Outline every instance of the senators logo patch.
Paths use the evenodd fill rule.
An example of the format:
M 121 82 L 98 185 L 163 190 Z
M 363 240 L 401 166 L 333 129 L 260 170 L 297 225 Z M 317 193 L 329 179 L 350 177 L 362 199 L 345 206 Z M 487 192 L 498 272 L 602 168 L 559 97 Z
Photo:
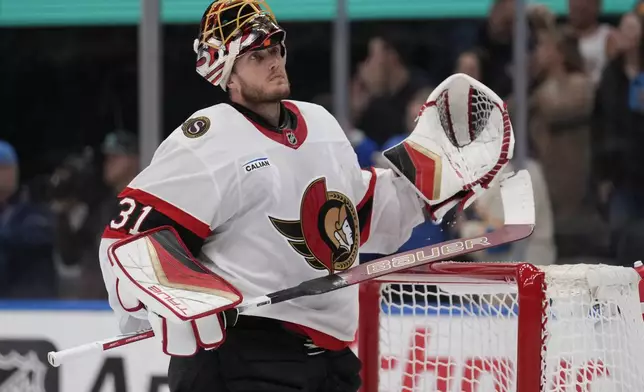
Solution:
M 315 181 L 308 186 L 303 195 L 300 208 L 300 220 L 290 221 L 269 217 L 273 225 L 288 241 L 292 248 L 304 258 L 310 266 L 318 270 L 328 270 L 330 274 L 348 269 L 357 258 L 360 241 L 359 225 L 356 209 L 348 197 L 341 193 L 327 190 L 325 177 Z
M 210 126 L 210 122 L 209 118 L 205 117 L 195 117 L 197 118 L 192 118 L 186 121 L 181 127 L 185 136 L 191 138 L 196 138 L 201 136 L 207 132 Z

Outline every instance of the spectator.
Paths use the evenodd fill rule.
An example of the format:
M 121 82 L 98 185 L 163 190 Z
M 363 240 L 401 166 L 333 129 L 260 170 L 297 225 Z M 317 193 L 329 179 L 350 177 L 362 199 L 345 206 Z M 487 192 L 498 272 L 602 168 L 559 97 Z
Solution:
M 617 42 L 617 38 L 614 28 L 607 24 L 603 24 L 599 22 L 602 0 L 568 0 L 569 12 L 569 24 L 578 39 L 579 50 L 583 59 L 584 65 L 584 69 L 591 78 L 592 82 L 596 85 L 600 81 L 601 74 L 608 61 L 616 55 L 618 49 Z
M 429 86 L 418 90 L 414 96 L 410 100 L 406 107 L 404 120 L 405 126 L 405 131 L 395 134 L 382 144 L 382 150 L 390 148 L 400 143 L 413 131 L 416 126 L 416 120 L 421 109 L 434 89 L 434 87 Z M 374 165 L 384 167 L 385 163 L 382 159 L 382 155 L 378 154 L 378 159 L 374 161 Z
M 415 129 L 418 116 L 422 107 L 427 101 L 429 97 L 435 88 L 434 86 L 428 86 L 421 89 L 412 97 L 407 106 L 405 116 L 405 125 L 406 133 L 395 136 L 386 143 L 384 148 L 388 148 L 398 143 Z M 396 141 L 397 138 L 401 140 Z
M 450 226 L 454 216 L 454 211 L 450 211 L 444 218 L 442 222 L 437 224 L 433 223 L 428 219 L 423 223 L 414 228 L 410 237 L 395 253 L 406 251 L 446 241 L 452 238 L 452 230 Z M 416 93 L 410 100 L 405 110 L 405 117 L 404 119 L 406 132 L 395 134 L 382 145 L 382 150 L 392 147 L 402 142 L 414 129 L 416 125 L 416 120 L 422 106 L 427 100 L 434 88 L 432 87 L 424 87 L 416 92 Z M 379 150 L 371 151 L 371 160 L 369 166 L 384 167 L 389 167 Z M 383 256 L 378 254 L 361 254 L 360 261 L 365 262 Z M 425 293 L 426 288 L 419 286 L 415 289 L 420 293 Z M 409 286 L 402 286 L 408 291 L 412 291 Z M 430 288 L 428 292 L 435 292 L 436 288 Z
M 514 68 L 513 63 L 514 59 L 513 46 L 515 10 L 515 0 L 494 0 L 485 24 L 479 30 L 475 53 L 479 54 L 479 61 L 481 65 L 481 77 L 477 78 L 494 91 L 502 98 L 507 100 L 513 91 Z M 528 26 L 527 49 L 529 53 L 533 52 L 536 46 L 536 30 L 544 25 L 549 23 L 554 17 L 546 7 L 541 5 L 529 5 L 528 10 Z
M 380 147 L 361 130 L 354 127 L 353 125 L 356 115 L 361 112 L 366 104 L 366 94 L 360 85 L 358 80 L 354 78 L 351 83 L 351 96 L 350 100 L 351 104 L 350 117 L 350 121 L 343 126 L 344 131 L 356 154 L 360 167 L 364 169 L 368 168 L 374 165 L 374 161 L 380 152 Z M 330 112 L 333 112 L 331 94 L 325 93 L 312 98 L 312 102 L 322 106 Z
M 109 191 L 101 203 L 99 223 L 100 227 L 97 228 L 97 241 L 105 227 L 113 217 L 118 215 L 119 209 L 119 205 L 115 202 L 119 193 L 121 193 L 140 171 L 139 152 L 138 138 L 136 134 L 123 130 L 118 130 L 107 135 L 102 146 L 102 151 L 104 155 L 103 176 L 104 183 L 109 187 Z M 98 269 L 98 263 L 94 262 L 92 266 Z M 96 270 L 96 274 L 100 278 L 100 271 Z
M 590 125 L 594 92 L 592 81 L 584 72 L 583 60 L 579 51 L 576 36 L 568 29 L 547 28 L 540 31 L 538 35 L 538 44 L 534 59 L 533 69 L 536 85 L 530 97 L 530 111 L 529 130 L 537 158 L 542 165 L 549 192 L 555 219 L 555 229 L 558 251 L 562 257 L 577 257 L 591 249 L 588 244 L 599 244 L 590 240 L 596 237 L 595 233 L 602 233 L 597 228 L 602 226 L 599 215 L 589 201 L 590 195 Z
M 501 261 L 526 260 L 535 264 L 546 265 L 554 263 L 556 258 L 556 248 L 554 244 L 553 216 L 551 203 L 547 185 L 544 179 L 543 168 L 534 156 L 530 156 L 526 163 L 526 168 L 531 175 L 533 184 L 537 222 L 535 232 L 525 243 L 525 248 L 514 245 L 496 247 L 487 251 L 476 252 L 470 256 L 471 259 L 481 261 Z M 459 237 L 466 237 L 482 235 L 503 225 L 503 207 L 501 202 L 500 189 L 496 187 L 483 195 L 466 212 L 457 214 L 454 225 Z M 487 53 L 480 48 L 462 53 L 457 61 L 455 72 L 465 73 L 480 81 L 482 66 L 488 60 Z M 542 7 L 532 7 L 530 11 L 531 20 L 538 29 L 549 25 L 549 11 Z
M 644 88 L 644 41 L 642 37 L 642 19 L 630 12 L 622 17 L 619 29 L 620 45 L 622 52 L 614 59 L 609 62 L 603 73 L 597 90 L 593 123 L 593 159 L 599 198 L 601 202 L 606 203 L 610 229 L 612 234 L 614 249 L 622 233 L 630 223 L 644 218 L 644 175 L 639 164 L 644 143 L 644 103 L 642 99 Z
M 116 197 L 131 181 L 139 173 L 139 163 L 138 140 L 137 136 L 130 132 L 122 130 L 118 130 L 107 135 L 104 141 L 102 149 L 104 156 L 103 178 L 105 182 L 110 188 L 113 197 Z M 115 215 L 110 212 L 107 216 L 112 217 Z
M 390 30 L 374 36 L 369 43 L 367 58 L 358 67 L 357 80 L 357 87 L 362 89 L 367 95 L 363 110 L 357 117 L 355 123 L 356 128 L 360 129 L 377 144 L 381 145 L 392 136 L 405 130 L 405 111 L 408 103 L 416 92 L 430 83 L 424 73 L 411 65 L 412 39 L 399 30 Z
M 6 142 L 0 140 L 0 298 L 48 298 L 56 296 L 56 281 L 52 256 L 53 252 L 53 227 L 52 216 L 45 206 L 29 201 L 28 195 L 19 191 L 19 169 L 17 156 L 12 146 Z
M 483 79 L 483 65 L 487 57 L 484 51 L 480 49 L 472 49 L 464 52 L 460 54 L 457 60 L 456 65 L 455 73 L 461 73 L 466 74 L 472 77 L 477 80 L 482 81 Z
M 546 6 L 542 4 L 528 4 L 528 22 L 536 35 L 540 32 L 556 28 L 556 17 L 554 13 Z
M 97 260 L 97 253 L 100 237 L 108 221 L 119 214 L 114 209 L 119 206 L 114 201 L 118 195 L 138 173 L 138 142 L 136 136 L 126 131 L 118 130 L 107 135 L 102 146 L 102 152 L 104 156 L 103 175 L 104 184 L 109 188 L 97 198 L 82 197 L 80 190 L 66 193 L 64 198 L 60 198 L 55 205 L 58 213 L 57 228 L 57 256 L 60 275 L 65 289 L 61 295 L 67 298 L 104 299 L 106 296 L 99 264 Z M 69 183 L 77 183 L 84 187 L 96 187 L 94 178 L 89 178 L 88 172 L 82 169 L 92 166 L 88 156 L 83 157 L 71 156 L 60 169 L 71 173 L 67 175 Z M 91 177 L 95 177 L 92 171 Z
M 441 224 L 434 224 L 428 220 L 415 228 L 412 232 L 410 239 L 398 250 L 399 252 L 430 245 L 436 243 L 447 241 L 450 237 L 448 223 L 451 219 L 447 218 Z M 416 125 L 416 120 L 421 108 L 433 90 L 433 87 L 426 87 L 418 91 L 412 98 L 408 104 L 405 115 L 406 128 L 407 132 L 395 135 L 384 143 L 382 147 L 383 150 L 394 146 L 402 142 L 414 129 Z M 375 166 L 388 167 L 379 151 L 375 156 L 374 163 Z
M 512 90 L 512 71 L 513 51 L 512 47 L 515 0 L 494 0 L 488 18 L 478 34 L 479 39 L 476 46 L 487 53 L 488 56 L 483 64 L 481 81 L 498 94 L 501 98 L 505 98 L 511 94 Z
M 97 248 L 95 227 L 96 223 L 97 206 L 102 190 L 94 165 L 94 153 L 90 148 L 86 148 L 81 154 L 69 154 L 64 160 L 54 171 L 50 179 L 49 193 L 51 208 L 55 215 L 55 264 L 60 283 L 59 296 L 63 298 L 90 298 L 95 297 L 83 291 L 86 266 L 96 263 L 96 254 Z

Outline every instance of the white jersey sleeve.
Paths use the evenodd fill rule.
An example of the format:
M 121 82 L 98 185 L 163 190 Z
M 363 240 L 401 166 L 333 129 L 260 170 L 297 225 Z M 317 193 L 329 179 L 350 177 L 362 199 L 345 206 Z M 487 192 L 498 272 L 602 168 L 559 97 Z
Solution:
M 394 252 L 410 238 L 413 229 L 424 221 L 423 204 L 409 184 L 405 179 L 399 177 L 390 169 L 373 168 L 369 171 L 360 170 L 360 178 L 356 177 L 356 186 L 364 189 L 364 196 L 358 208 L 362 211 L 366 203 L 372 203 L 370 220 L 362 229 L 363 242 L 361 248 L 361 252 L 369 253 L 390 254 Z
M 118 283 L 110 268 L 107 253 L 108 247 L 117 240 L 157 227 L 168 225 L 175 229 L 188 249 L 197 256 L 206 240 L 212 233 L 213 229 L 225 223 L 237 209 L 238 196 L 234 193 L 236 189 L 234 172 L 224 165 L 220 167 L 207 166 L 200 157 L 197 144 L 203 140 L 192 140 L 184 136 L 180 128 L 159 146 L 151 162 L 118 196 L 119 211 L 108 224 L 103 236 L 99 250 L 99 258 L 110 305 L 119 319 L 119 325 L 123 333 L 131 332 L 147 326 L 147 315 L 144 309 L 127 309 L 118 297 L 116 287 Z
M 411 186 L 402 178 L 397 175 L 391 169 L 373 168 L 367 171 L 360 168 L 355 153 L 348 143 L 345 151 L 341 152 L 343 156 L 352 157 L 353 163 L 350 170 L 351 178 L 356 194 L 363 195 L 357 207 L 361 225 L 361 252 L 369 253 L 392 254 L 409 239 L 414 228 L 424 222 L 423 204 Z

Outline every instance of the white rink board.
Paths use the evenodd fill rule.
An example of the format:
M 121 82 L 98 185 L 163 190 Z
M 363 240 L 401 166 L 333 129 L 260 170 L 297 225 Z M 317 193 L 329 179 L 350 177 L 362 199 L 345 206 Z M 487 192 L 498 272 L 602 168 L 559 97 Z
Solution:
M 0 310 L 0 381 L 0 391 L 51 392 L 168 392 L 166 377 L 169 358 L 156 348 L 153 339 L 139 342 L 128 347 L 122 347 L 103 354 L 86 356 L 69 362 L 56 369 L 50 366 L 46 361 L 46 355 L 52 344 L 58 350 L 109 337 L 118 334 L 116 320 L 110 311 L 14 311 Z M 28 359 L 29 353 L 37 354 L 38 360 Z M 13 350 L 19 350 L 19 356 L 9 355 Z M 5 378 L 8 373 L 12 373 L 10 377 Z
M 79 360 L 67 363 L 55 370 L 46 363 L 46 352 L 53 349 L 59 350 L 117 334 L 116 321 L 111 312 L 103 310 L 56 310 L 46 311 L 5 309 L 0 302 L 0 390 L 34 392 L 168 392 L 166 381 L 168 359 L 152 339 L 116 349 L 106 353 L 87 356 Z M 450 323 L 445 315 L 438 317 L 434 314 L 409 316 L 381 314 L 382 321 L 392 333 L 380 337 L 384 354 L 396 356 L 397 362 L 391 368 L 382 370 L 382 378 L 388 385 L 383 391 L 460 391 L 464 379 L 476 379 L 476 386 L 471 392 L 497 392 L 495 385 L 501 373 L 485 372 L 467 375 L 466 363 L 479 367 L 482 363 L 493 364 L 497 369 L 514 367 L 515 346 L 511 343 L 516 337 L 515 318 L 459 317 L 459 323 Z M 451 386 L 445 387 L 437 383 L 434 371 L 417 372 L 424 374 L 417 379 L 415 389 L 403 389 L 402 385 L 410 385 L 409 377 L 405 378 L 403 370 L 407 366 L 424 366 L 420 357 L 410 363 L 410 343 L 415 341 L 413 332 L 419 328 L 428 332 L 427 336 L 420 335 L 425 357 L 435 357 L 452 366 Z M 561 392 L 576 392 L 574 380 L 589 362 L 594 361 L 592 351 L 587 354 L 576 354 L 569 369 L 571 382 L 568 387 L 552 386 L 547 390 Z M 598 385 L 604 381 L 601 376 L 593 380 L 591 391 L 606 391 Z M 576 336 L 584 336 L 583 329 L 593 327 L 582 322 L 577 325 Z M 563 346 L 562 342 L 551 341 L 550 350 Z M 557 362 L 551 371 L 558 373 L 561 369 Z M 514 390 L 510 383 L 500 391 Z M 16 349 L 20 355 L 9 355 Z M 29 359 L 30 352 L 38 356 Z M 418 356 L 423 350 L 415 350 Z

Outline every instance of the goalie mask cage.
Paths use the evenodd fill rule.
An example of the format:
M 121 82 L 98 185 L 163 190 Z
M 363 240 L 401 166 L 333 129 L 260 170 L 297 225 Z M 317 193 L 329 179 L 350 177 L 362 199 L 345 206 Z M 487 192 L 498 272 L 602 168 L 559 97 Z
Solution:
M 360 357 L 363 362 L 363 392 L 387 391 L 460 392 L 644 392 L 644 325 L 638 291 L 639 276 L 634 269 L 601 265 L 570 265 L 539 267 L 524 263 L 447 263 L 432 264 L 426 270 L 388 276 L 361 286 L 361 309 L 358 339 Z

